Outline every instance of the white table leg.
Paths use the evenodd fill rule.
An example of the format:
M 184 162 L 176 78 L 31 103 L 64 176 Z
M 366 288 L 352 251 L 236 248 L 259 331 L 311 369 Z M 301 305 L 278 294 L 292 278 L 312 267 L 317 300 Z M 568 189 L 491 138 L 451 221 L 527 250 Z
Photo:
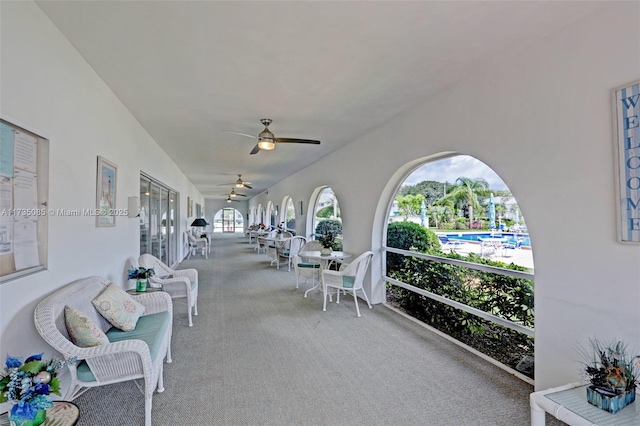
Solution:
M 531 426 L 545 426 L 546 422 L 546 412 L 541 408 L 537 404 L 531 400 L 530 402 L 531 422 Z

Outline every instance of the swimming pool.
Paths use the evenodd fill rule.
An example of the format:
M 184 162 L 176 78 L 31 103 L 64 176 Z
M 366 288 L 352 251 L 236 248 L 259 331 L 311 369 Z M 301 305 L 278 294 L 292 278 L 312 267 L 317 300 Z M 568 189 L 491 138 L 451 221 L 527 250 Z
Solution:
M 449 233 L 445 235 L 452 240 L 468 241 L 480 243 L 479 238 L 489 238 L 493 235 L 487 232 L 488 233 Z M 531 247 L 530 239 L 528 234 L 524 234 L 520 233 L 517 238 L 523 238 L 522 247 Z M 502 232 L 500 233 L 496 233 L 492 236 L 501 236 L 505 237 L 509 239 L 513 239 L 515 234 L 508 232 Z

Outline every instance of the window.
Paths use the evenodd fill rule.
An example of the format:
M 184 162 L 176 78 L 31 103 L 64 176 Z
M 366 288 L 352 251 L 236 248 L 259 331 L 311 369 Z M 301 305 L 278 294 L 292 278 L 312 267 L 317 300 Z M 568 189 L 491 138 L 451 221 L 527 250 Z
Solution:
M 387 283 L 387 303 L 505 364 L 527 377 L 533 378 L 534 277 L 531 244 L 522 212 L 506 185 L 493 170 L 473 157 L 458 155 L 427 163 L 413 172 L 400 187 L 391 205 L 387 228 L 385 279 Z
M 315 209 L 315 213 L 313 219 L 313 230 L 314 236 L 326 234 L 328 232 L 332 232 L 336 238 L 336 245 L 332 248 L 335 250 L 341 250 L 342 246 L 343 230 L 340 209 L 337 199 L 332 189 L 327 187 L 320 192 L 316 200 Z
M 287 229 L 295 232 L 296 228 L 295 208 L 293 200 L 289 197 L 286 202 L 285 219 L 285 224 Z
M 213 232 L 235 233 L 242 232 L 244 227 L 242 213 L 235 209 L 231 208 L 225 208 L 220 210 L 214 215 L 213 224 Z

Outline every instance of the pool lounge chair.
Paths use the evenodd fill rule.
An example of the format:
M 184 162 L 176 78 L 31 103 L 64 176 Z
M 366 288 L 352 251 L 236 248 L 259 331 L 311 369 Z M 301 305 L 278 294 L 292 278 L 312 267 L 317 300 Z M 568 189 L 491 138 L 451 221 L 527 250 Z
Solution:
M 438 235 L 438 237 L 441 243 L 443 248 L 448 248 L 452 251 L 456 250 L 465 244 L 464 242 L 455 240 L 451 240 L 446 236 L 442 235 Z

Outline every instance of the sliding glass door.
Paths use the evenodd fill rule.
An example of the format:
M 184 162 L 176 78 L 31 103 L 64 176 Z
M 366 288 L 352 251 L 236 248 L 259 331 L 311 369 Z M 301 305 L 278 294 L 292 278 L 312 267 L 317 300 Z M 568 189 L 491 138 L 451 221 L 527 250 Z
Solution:
M 177 226 L 178 222 L 177 193 L 158 182 L 141 174 L 140 181 L 140 202 L 141 206 L 140 217 L 140 254 L 147 253 L 151 254 L 170 266 L 178 262 L 178 241 Z

